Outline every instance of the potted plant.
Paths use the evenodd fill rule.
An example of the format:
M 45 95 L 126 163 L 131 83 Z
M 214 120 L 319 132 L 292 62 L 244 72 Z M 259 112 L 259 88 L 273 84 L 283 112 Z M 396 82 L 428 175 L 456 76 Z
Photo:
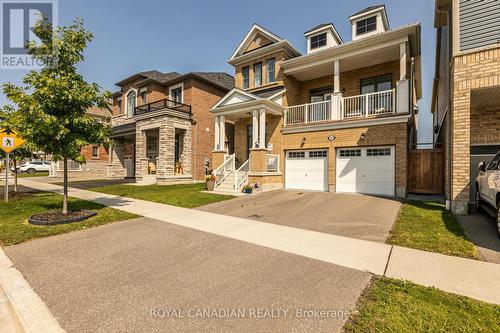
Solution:
M 214 189 L 216 177 L 214 176 L 212 172 L 211 173 L 206 175 L 206 187 L 208 191 L 213 191 Z
M 252 186 L 248 185 L 246 185 L 245 187 L 244 185 L 242 192 L 247 194 L 251 194 L 253 190 Z

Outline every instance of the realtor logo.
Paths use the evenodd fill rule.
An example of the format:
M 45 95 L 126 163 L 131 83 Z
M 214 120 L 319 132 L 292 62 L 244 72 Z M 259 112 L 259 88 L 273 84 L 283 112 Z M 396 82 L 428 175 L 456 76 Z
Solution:
M 53 27 L 57 25 L 57 0 L 0 0 L 0 48 L 0 57 L 1 55 L 0 69 L 39 69 L 43 64 L 36 61 L 29 55 L 26 46 L 28 42 L 33 42 L 38 43 L 41 41 L 34 35 L 34 26 L 40 19 L 45 18 Z

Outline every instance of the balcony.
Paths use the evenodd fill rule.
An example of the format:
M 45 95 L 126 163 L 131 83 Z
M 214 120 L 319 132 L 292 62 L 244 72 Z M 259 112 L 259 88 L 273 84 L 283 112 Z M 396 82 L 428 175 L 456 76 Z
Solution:
M 287 107 L 284 119 L 284 126 L 296 126 L 328 122 L 365 119 L 386 116 L 405 114 L 409 113 L 408 86 L 408 81 L 401 81 L 397 83 L 399 88 L 380 92 L 345 97 L 339 93 L 330 95 L 330 100 Z
M 168 109 L 185 113 L 191 115 L 191 106 L 181 103 L 167 99 L 163 99 L 158 101 L 157 101 L 139 106 L 136 107 L 134 111 L 134 115 L 143 115 L 152 112 L 161 110 Z

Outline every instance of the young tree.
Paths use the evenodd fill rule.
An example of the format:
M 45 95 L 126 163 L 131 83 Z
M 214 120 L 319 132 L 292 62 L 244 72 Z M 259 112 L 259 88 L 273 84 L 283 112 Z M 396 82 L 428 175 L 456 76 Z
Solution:
M 68 214 L 68 159 L 82 163 L 86 161 L 81 154 L 81 148 L 88 144 L 107 145 L 111 127 L 102 124 L 97 120 L 86 114 L 86 110 L 92 106 L 109 109 L 109 93 L 104 91 L 95 83 L 88 83 L 77 71 L 76 65 L 84 60 L 84 50 L 86 46 L 93 38 L 93 34 L 84 29 L 82 20 L 76 20 L 71 26 L 54 28 L 45 20 L 39 20 L 34 29 L 34 34 L 41 40 L 39 44 L 32 43 L 28 45 L 29 53 L 33 58 L 45 64 L 39 71 L 31 71 L 23 79 L 23 86 L 16 86 L 10 83 L 4 85 L 3 90 L 8 99 L 16 105 L 17 109 L 15 117 L 15 130 L 36 148 L 52 156 L 54 161 L 63 161 L 64 173 L 63 213 Z

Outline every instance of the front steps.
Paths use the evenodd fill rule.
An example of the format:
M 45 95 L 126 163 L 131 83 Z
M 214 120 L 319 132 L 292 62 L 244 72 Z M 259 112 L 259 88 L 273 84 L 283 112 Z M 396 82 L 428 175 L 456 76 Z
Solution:
M 141 186 L 155 185 L 157 182 L 156 175 L 145 175 L 147 176 L 142 176 L 134 183 L 130 183 L 130 185 Z
M 218 185 L 215 189 L 216 191 L 229 192 L 233 192 L 231 193 L 237 192 L 234 190 L 235 178 L 235 172 L 231 172 L 222 182 L 222 183 Z

